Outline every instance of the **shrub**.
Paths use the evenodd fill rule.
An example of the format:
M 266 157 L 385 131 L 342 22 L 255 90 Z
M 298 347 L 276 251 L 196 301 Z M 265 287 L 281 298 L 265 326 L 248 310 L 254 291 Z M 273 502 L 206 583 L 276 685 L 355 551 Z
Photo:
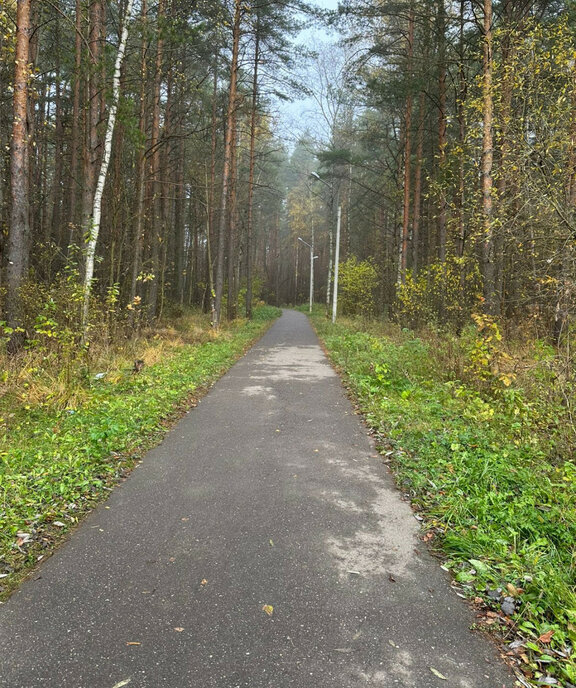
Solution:
M 480 303 L 481 285 L 481 278 L 476 261 L 466 258 L 450 257 L 443 263 L 435 263 L 422 270 L 416 275 L 407 272 L 405 283 L 399 286 L 397 292 L 400 319 L 415 328 L 432 323 L 450 323 L 459 329 L 467 322 Z
M 344 315 L 360 315 L 369 318 L 375 314 L 375 295 L 378 284 L 378 276 L 374 264 L 369 260 L 358 262 L 357 257 L 353 256 L 340 265 L 339 270 L 340 274 L 339 285 L 341 310 Z

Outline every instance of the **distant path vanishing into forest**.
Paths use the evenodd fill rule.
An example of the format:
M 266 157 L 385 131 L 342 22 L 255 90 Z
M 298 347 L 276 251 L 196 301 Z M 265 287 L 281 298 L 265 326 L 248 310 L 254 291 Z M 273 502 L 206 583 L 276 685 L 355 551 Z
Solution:
M 449 578 L 418 538 L 418 525 L 356 415 L 304 315 L 288 310 L 269 332 L 203 399 L 110 497 L 0 610 L 0 687 L 25 688 L 350 688 L 366 686 L 420 688 L 511 688 L 514 681 L 489 641 L 470 630 L 474 615 L 450 588 Z

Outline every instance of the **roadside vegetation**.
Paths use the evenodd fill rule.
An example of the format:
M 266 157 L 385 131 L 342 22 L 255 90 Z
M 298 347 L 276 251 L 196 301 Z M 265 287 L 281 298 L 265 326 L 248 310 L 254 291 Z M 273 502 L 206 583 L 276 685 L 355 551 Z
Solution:
M 277 308 L 261 306 L 255 309 L 253 320 L 235 320 L 217 331 L 211 328 L 209 316 L 193 312 L 183 313 L 171 318 L 170 323 L 143 330 L 138 338 L 123 341 L 94 336 L 92 346 L 62 355 L 54 337 L 38 334 L 41 340 L 21 351 L 17 357 L 0 354 L 1 381 L 0 412 L 0 595 L 6 596 L 33 565 L 51 553 L 66 532 L 139 462 L 144 450 L 158 443 L 170 425 L 192 405 L 202 394 L 265 330 L 280 312 Z
M 443 554 L 459 588 L 478 608 L 478 626 L 502 634 L 508 654 L 524 685 L 555 685 L 567 687 L 576 684 L 576 662 L 572 650 L 576 637 L 575 547 L 576 539 L 576 480 L 573 382 L 563 354 L 540 339 L 521 344 L 501 337 L 498 325 L 487 316 L 478 316 L 457 336 L 426 327 L 418 332 L 361 318 L 340 320 L 332 326 L 317 309 L 313 317 L 315 326 L 376 438 L 380 451 L 395 473 L 399 487 L 411 501 L 424 530 L 423 539 Z

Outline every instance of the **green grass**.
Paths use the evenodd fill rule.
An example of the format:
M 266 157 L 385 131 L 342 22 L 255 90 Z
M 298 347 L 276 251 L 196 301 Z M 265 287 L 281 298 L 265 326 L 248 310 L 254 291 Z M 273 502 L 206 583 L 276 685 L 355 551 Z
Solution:
M 516 661 L 526 676 L 536 682 L 546 676 L 555 676 L 562 687 L 576 683 L 576 660 L 569 655 L 576 640 L 576 466 L 569 456 L 561 455 L 567 444 L 562 407 L 538 402 L 517 385 L 488 392 L 481 384 L 477 388 L 448 374 L 438 348 L 404 330 L 393 338 L 366 332 L 350 321 L 333 326 L 317 313 L 313 318 L 317 330 L 380 441 L 380 450 L 390 458 L 400 488 L 411 496 L 414 507 L 420 512 L 436 548 L 444 553 L 448 567 L 470 597 L 481 597 L 500 615 L 500 603 L 490 600 L 486 592 L 500 588 L 515 599 L 517 611 L 503 628 L 509 639 L 517 635 L 527 641 L 517 652 Z M 545 640 L 552 630 L 551 643 Z
M 183 345 L 171 351 L 164 359 L 135 375 L 128 372 L 113 381 L 91 376 L 80 407 L 60 410 L 40 405 L 17 409 L 9 427 L 0 438 L 0 580 L 4 596 L 10 592 L 29 568 L 51 551 L 59 539 L 138 461 L 142 451 L 159 442 L 171 423 L 198 396 L 230 367 L 234 362 L 280 313 L 279 309 L 262 307 L 255 310 L 254 319 L 233 324 L 215 339 L 196 345 Z

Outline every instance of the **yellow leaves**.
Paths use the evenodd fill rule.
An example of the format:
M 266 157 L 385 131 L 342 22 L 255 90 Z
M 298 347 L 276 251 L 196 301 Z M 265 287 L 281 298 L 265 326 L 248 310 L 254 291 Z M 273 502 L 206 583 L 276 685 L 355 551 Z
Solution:
M 509 387 L 516 378 L 516 375 L 513 373 L 510 373 L 506 374 L 502 374 L 499 376 L 499 380 L 503 383 L 505 387 Z
M 272 616 L 274 612 L 274 608 L 272 605 L 268 605 L 266 604 L 262 607 L 262 611 L 264 611 L 268 616 Z

